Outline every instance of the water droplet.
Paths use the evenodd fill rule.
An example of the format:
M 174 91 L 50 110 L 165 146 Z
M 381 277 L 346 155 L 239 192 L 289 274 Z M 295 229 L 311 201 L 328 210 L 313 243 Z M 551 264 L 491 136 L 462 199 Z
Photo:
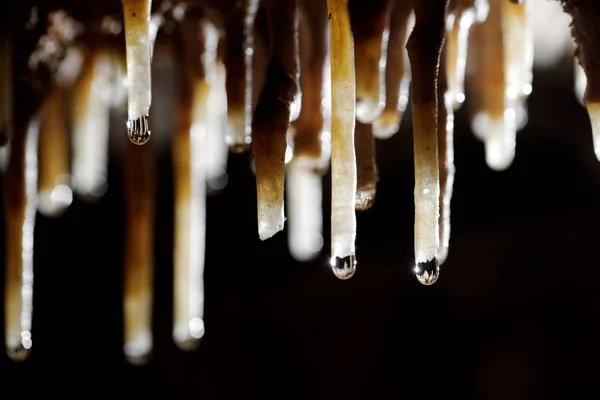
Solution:
M 344 258 L 332 257 L 330 261 L 331 268 L 334 274 L 337 278 L 342 280 L 346 280 L 352 277 L 355 273 L 357 265 L 356 255 L 351 255 Z
M 127 125 L 128 135 L 131 142 L 137 145 L 142 145 L 146 143 L 150 138 L 151 134 L 149 122 L 149 116 L 145 115 L 135 120 L 128 120 Z
M 439 276 L 439 266 L 437 258 L 434 257 L 432 260 L 422 263 L 418 263 L 414 270 L 417 278 L 421 284 L 426 285 L 430 285 L 434 284 L 437 280 Z
M 376 191 L 373 185 L 368 186 L 356 191 L 356 198 L 355 211 L 365 211 L 369 209 L 373 206 L 375 199 L 376 195 Z
M 6 347 L 6 353 L 9 358 L 15 361 L 22 361 L 28 358 L 30 353 L 31 345 L 30 339 L 28 343 L 29 347 L 25 347 L 24 343 L 19 343 L 19 345 L 15 347 L 9 346 Z

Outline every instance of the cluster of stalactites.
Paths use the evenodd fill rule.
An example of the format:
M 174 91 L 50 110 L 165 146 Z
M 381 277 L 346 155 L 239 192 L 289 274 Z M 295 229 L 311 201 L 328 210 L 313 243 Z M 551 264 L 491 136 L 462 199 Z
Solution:
M 450 205 L 454 175 L 453 150 L 454 114 L 468 98 L 472 131 L 484 143 L 487 165 L 496 170 L 508 169 L 515 156 L 516 132 L 526 123 L 526 100 L 532 89 L 533 36 L 531 23 L 532 1 L 500 0 L 208 0 L 180 1 L 122 0 L 121 15 L 101 15 L 93 21 L 78 21 L 64 9 L 40 13 L 34 8 L 21 31 L 0 31 L 0 139 L 11 144 L 4 148 L 6 235 L 5 337 L 9 356 L 23 359 L 32 345 L 33 235 L 36 209 L 49 216 L 59 215 L 73 200 L 73 191 L 84 200 L 95 199 L 105 193 L 110 109 L 127 106 L 127 136 L 136 146 L 127 146 L 123 183 L 127 202 L 124 301 L 124 352 L 132 363 L 144 362 L 152 351 L 153 219 L 155 207 L 155 173 L 150 133 L 154 120 L 151 111 L 152 62 L 157 35 L 162 31 L 161 50 L 170 55 L 176 75 L 175 122 L 171 137 L 174 165 L 174 340 L 182 349 L 194 349 L 204 332 L 204 254 L 207 186 L 219 190 L 225 186 L 228 149 L 236 154 L 252 148 L 253 167 L 256 175 L 258 235 L 264 241 L 284 229 L 286 208 L 290 254 L 300 262 L 316 258 L 323 246 L 322 176 L 330 165 L 332 182 L 330 266 L 337 277 L 345 280 L 355 274 L 356 211 L 367 210 L 374 204 L 378 179 L 374 142 L 396 134 L 409 101 L 412 106 L 415 173 L 415 276 L 426 286 L 438 280 L 439 266 L 447 258 L 450 234 Z M 595 46 L 600 8 L 591 0 L 562 0 L 572 17 L 582 84 L 594 134 L 595 153 L 600 154 L 599 52 Z M 27 89 L 39 95 L 37 104 L 24 95 L 23 80 L 15 80 L 15 67 L 30 71 Z M 16 35 L 37 35 L 32 49 L 15 48 Z M 41 105 L 30 113 L 31 104 Z

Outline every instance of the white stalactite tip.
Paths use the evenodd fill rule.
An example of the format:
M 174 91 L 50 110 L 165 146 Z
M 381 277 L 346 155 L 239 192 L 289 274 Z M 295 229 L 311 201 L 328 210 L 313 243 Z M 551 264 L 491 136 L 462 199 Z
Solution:
M 147 330 L 139 330 L 125 343 L 123 350 L 127 361 L 134 365 L 142 365 L 147 363 L 151 355 L 153 347 L 153 340 L 152 333 Z
M 322 224 L 323 220 L 322 213 L 322 176 L 318 171 L 322 160 L 303 156 L 292 159 L 288 166 L 287 175 L 288 212 L 289 216 L 288 229 L 288 246 L 292 257 L 298 261 L 304 262 L 314 259 L 319 253 L 323 247 Z
M 259 222 L 258 226 L 259 236 L 260 240 L 266 240 L 272 237 L 283 229 L 285 220 L 284 209 L 283 204 L 274 204 L 263 201 L 259 201 L 258 208 L 258 218 Z
M 151 47 L 152 41 L 150 17 L 151 0 L 123 0 L 123 7 L 125 28 L 126 51 L 128 86 L 128 118 L 127 125 L 128 135 L 132 143 L 139 145 L 146 143 L 150 137 L 150 130 L 148 118 L 151 102 Z
M 489 117 L 488 121 L 487 134 L 484 139 L 486 162 L 489 167 L 496 171 L 503 171 L 509 168 L 513 161 L 515 156 L 516 136 L 516 128 L 513 123 L 510 123 L 510 117 L 514 120 L 514 116 L 509 115 L 508 118 L 500 116 L 496 117 Z M 505 114 L 514 114 L 513 110 L 509 108 L 505 112 Z

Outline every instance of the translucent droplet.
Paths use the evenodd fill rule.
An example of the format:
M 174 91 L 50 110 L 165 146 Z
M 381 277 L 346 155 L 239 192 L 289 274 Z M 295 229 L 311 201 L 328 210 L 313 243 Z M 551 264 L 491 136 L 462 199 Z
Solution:
M 190 335 L 195 339 L 200 339 L 204 336 L 205 330 L 204 323 L 202 319 L 200 318 L 192 318 L 190 321 L 189 325 Z
M 150 116 L 146 115 L 134 120 L 128 120 L 127 125 L 128 135 L 131 142 L 137 145 L 142 145 L 148 142 L 150 138 L 151 134 L 149 122 L 149 117 Z
M 337 278 L 342 280 L 346 280 L 352 277 L 355 273 L 357 265 L 356 255 L 351 255 L 344 258 L 332 257 L 330 261 L 331 268 L 334 274 Z
M 426 285 L 430 285 L 434 284 L 437 280 L 439 276 L 439 266 L 437 258 L 434 257 L 432 260 L 422 263 L 418 263 L 414 270 L 417 278 L 421 284 Z
M 356 191 L 356 198 L 355 211 L 365 211 L 369 209 L 373 206 L 375 200 L 376 194 L 376 190 L 372 185 L 367 187 Z
M 9 346 L 6 347 L 6 353 L 9 358 L 15 361 L 22 361 L 28 358 L 30 353 L 31 345 L 31 341 L 30 338 L 28 343 L 19 343 L 19 345 L 15 347 Z M 29 344 L 29 347 L 26 347 L 25 344 Z

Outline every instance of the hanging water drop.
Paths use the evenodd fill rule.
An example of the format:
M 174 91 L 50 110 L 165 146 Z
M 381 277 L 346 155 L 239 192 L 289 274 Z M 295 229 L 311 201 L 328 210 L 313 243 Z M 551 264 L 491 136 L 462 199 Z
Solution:
M 428 286 L 434 284 L 437 280 L 439 276 L 439 266 L 437 258 L 433 258 L 432 260 L 425 262 L 417 264 L 414 270 L 415 275 L 421 284 Z
M 355 274 L 357 265 L 356 255 L 350 255 L 344 258 L 334 257 L 331 258 L 330 263 L 332 271 L 337 278 L 342 280 L 346 280 L 351 278 Z
M 137 145 L 142 145 L 146 143 L 150 138 L 151 134 L 148 114 L 134 120 L 127 120 L 127 129 L 129 138 L 131 142 Z

